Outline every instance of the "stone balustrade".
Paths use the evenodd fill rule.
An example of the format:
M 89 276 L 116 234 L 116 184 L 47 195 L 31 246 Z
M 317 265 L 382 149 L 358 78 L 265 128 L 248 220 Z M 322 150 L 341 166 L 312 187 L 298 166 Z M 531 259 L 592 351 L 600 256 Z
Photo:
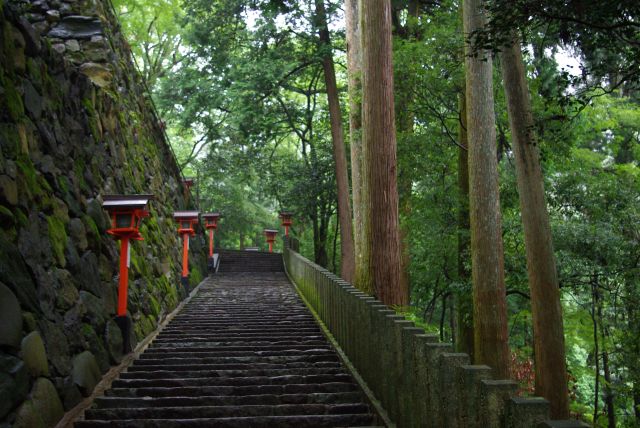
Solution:
M 574 428 L 587 426 L 577 421 L 549 421 L 549 402 L 539 397 L 520 397 L 516 395 L 517 384 L 510 380 L 493 379 L 490 366 L 472 365 L 467 354 L 455 352 L 450 344 L 440 343 L 437 336 L 424 331 L 374 298 L 364 293 L 325 269 L 313 263 L 290 248 L 297 248 L 295 240 L 288 240 L 284 253 L 284 259 L 287 272 L 308 304 L 338 344 L 391 422 L 400 427 L 503 427 L 508 428 L 553 427 Z

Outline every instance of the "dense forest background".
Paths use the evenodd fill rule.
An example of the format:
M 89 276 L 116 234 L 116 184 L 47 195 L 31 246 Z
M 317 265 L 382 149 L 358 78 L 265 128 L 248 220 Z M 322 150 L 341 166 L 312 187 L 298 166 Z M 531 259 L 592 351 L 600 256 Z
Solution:
M 344 4 L 333 1 L 322 2 L 330 38 L 321 40 L 318 1 L 216 0 L 117 0 L 113 1 L 139 67 L 162 117 L 185 176 L 197 177 L 196 192 L 202 211 L 216 210 L 224 213 L 216 237 L 217 247 L 265 246 L 262 228 L 278 226 L 277 212 L 283 208 L 295 212 L 294 234 L 302 240 L 302 254 L 335 272 L 341 272 L 340 237 L 330 115 L 322 61 L 333 58 L 346 141 L 349 145 L 349 107 Z M 477 39 L 491 49 L 508 28 L 519 28 L 541 159 L 561 294 L 572 415 L 598 426 L 638 426 L 640 419 L 640 144 L 639 7 L 632 2 L 574 2 L 578 12 L 565 13 L 564 2 L 549 2 L 538 11 L 535 3 L 521 0 L 514 3 L 492 2 L 490 29 Z M 393 37 L 400 225 L 411 298 L 406 315 L 448 341 L 458 340 L 460 295 L 471 295 L 469 226 L 465 216 L 468 187 L 464 117 L 464 39 L 459 1 L 393 1 Z M 533 391 L 533 337 L 525 249 L 510 129 L 500 69 L 500 55 L 494 57 L 495 114 L 512 374 L 521 384 L 523 395 Z

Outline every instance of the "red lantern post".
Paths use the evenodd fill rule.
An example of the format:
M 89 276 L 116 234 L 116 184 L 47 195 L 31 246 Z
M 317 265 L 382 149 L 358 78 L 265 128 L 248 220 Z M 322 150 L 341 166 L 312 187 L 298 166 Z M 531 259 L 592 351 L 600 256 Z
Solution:
M 111 219 L 111 228 L 106 231 L 120 240 L 119 282 L 118 291 L 118 301 L 116 321 L 123 333 L 123 342 L 125 354 L 131 350 L 129 338 L 130 322 L 127 318 L 128 272 L 130 260 L 130 240 L 144 240 L 138 231 L 142 218 L 149 216 L 146 206 L 153 195 L 104 195 L 103 200 L 103 207 L 109 212 Z
M 220 217 L 220 213 L 207 213 L 202 215 L 205 222 L 205 227 L 209 232 L 209 259 L 213 258 L 214 244 L 214 235 L 217 228 L 217 222 Z
M 273 245 L 276 239 L 278 231 L 277 230 L 269 229 L 264 229 L 264 233 L 266 237 L 266 240 L 269 245 L 269 252 L 272 253 L 273 251 Z
M 178 234 L 182 237 L 183 243 L 182 270 L 181 282 L 187 293 L 189 290 L 189 284 L 188 277 L 189 273 L 188 262 L 189 238 L 191 236 L 195 236 L 195 225 L 198 223 L 199 211 L 176 211 L 174 214 L 174 218 L 179 225 L 178 228 Z
M 282 211 L 284 212 L 280 212 L 279 216 L 281 219 L 281 225 L 285 227 L 285 236 L 289 236 L 289 228 L 292 224 L 292 220 L 293 214 L 292 212 Z

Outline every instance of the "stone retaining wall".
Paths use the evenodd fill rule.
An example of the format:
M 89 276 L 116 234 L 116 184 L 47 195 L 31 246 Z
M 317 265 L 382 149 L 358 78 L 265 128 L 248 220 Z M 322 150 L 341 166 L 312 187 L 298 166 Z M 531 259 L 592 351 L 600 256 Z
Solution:
M 134 322 L 134 343 L 154 330 L 158 322 L 177 305 L 181 257 L 177 230 L 171 216 L 173 210 L 185 207 L 180 173 L 163 133 L 162 124 L 153 112 L 108 0 L 0 1 L 0 426 L 37 427 L 54 426 L 64 412 L 89 394 L 102 374 L 121 359 L 122 336 L 113 319 L 116 307 L 118 254 L 117 242 L 105 233 L 109 221 L 101 206 L 101 195 L 111 193 L 153 193 L 157 199 L 151 202 L 151 217 L 144 220 L 141 232 L 146 241 L 133 242 L 130 273 L 129 310 Z M 192 240 L 192 283 L 198 283 L 206 268 L 203 238 Z
M 360 291 L 330 272 L 308 260 L 287 247 L 283 255 L 287 271 L 301 293 L 328 329 L 390 418 L 399 427 L 449 427 L 470 428 L 503 427 L 507 428 L 556 427 L 587 427 L 576 421 L 548 421 L 549 405 L 543 398 L 522 398 L 515 395 L 517 384 L 511 380 L 493 380 L 489 366 L 471 365 L 467 354 L 455 353 L 450 344 L 440 343 L 437 335 L 429 334 L 372 297 Z

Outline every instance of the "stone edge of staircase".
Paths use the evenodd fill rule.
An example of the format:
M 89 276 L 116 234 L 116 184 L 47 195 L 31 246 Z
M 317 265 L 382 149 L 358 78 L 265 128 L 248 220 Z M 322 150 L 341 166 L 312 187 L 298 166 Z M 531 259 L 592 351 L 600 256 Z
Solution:
M 339 358 L 349 373 L 354 379 L 364 394 L 367 402 L 370 406 L 375 415 L 384 426 L 388 428 L 396 428 L 396 426 L 389 417 L 388 414 L 374 394 L 340 346 L 327 327 L 299 289 L 297 285 L 287 270 L 285 262 L 284 267 L 284 272 L 296 292 L 317 323 L 324 336 L 335 350 Z

